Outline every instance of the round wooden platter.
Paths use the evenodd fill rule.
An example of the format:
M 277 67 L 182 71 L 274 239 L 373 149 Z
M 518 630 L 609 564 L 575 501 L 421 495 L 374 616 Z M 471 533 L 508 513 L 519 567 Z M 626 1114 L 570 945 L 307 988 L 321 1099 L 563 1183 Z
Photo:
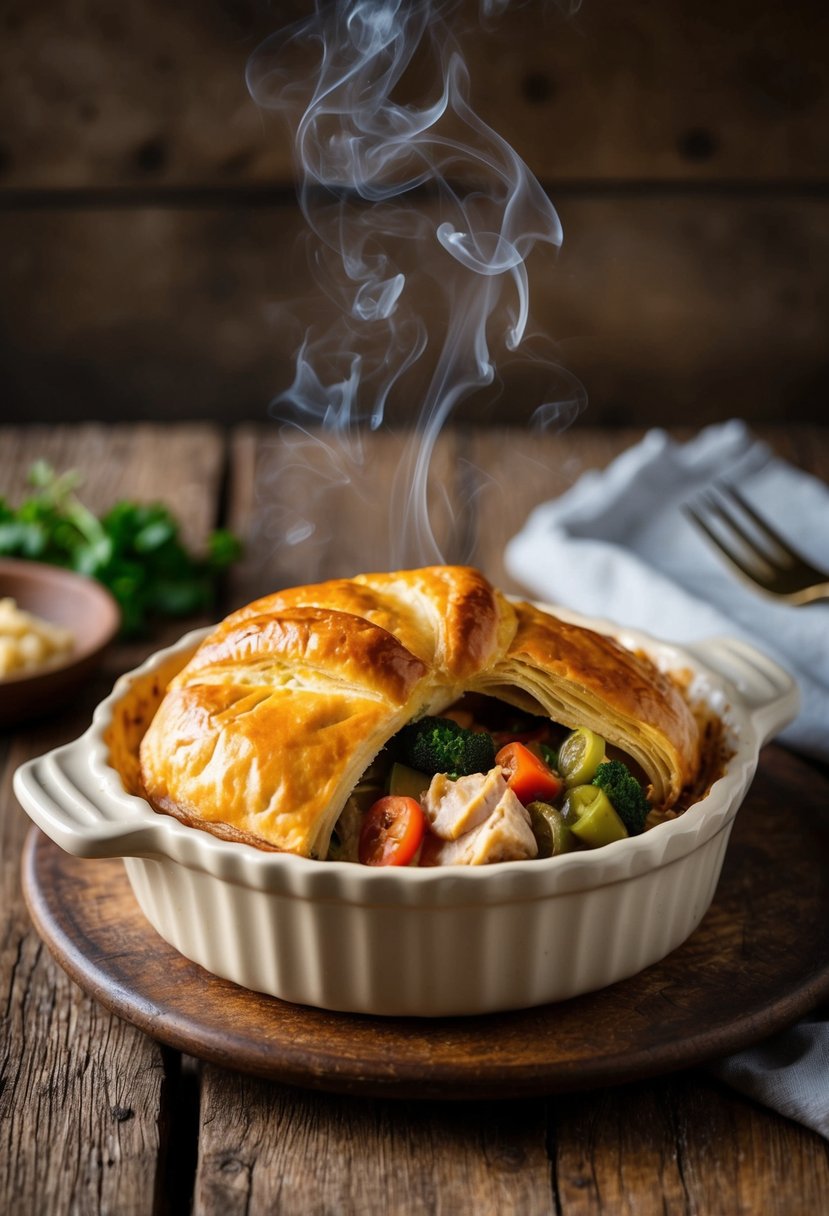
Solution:
M 483 1017 L 443 1019 L 388 1019 L 330 1012 L 290 1004 L 246 990 L 210 974 L 177 953 L 147 923 L 134 900 L 121 861 L 84 861 L 65 854 L 35 828 L 29 835 L 23 862 L 23 886 L 34 924 L 60 964 L 80 986 L 109 1009 L 167 1045 L 218 1064 L 284 1082 L 329 1091 L 404 1098 L 510 1098 L 612 1084 L 681 1068 L 734 1051 L 787 1025 L 829 994 L 829 779 L 780 748 L 769 748 L 734 829 L 716 899 L 696 933 L 669 957 L 629 980 L 561 1004 Z

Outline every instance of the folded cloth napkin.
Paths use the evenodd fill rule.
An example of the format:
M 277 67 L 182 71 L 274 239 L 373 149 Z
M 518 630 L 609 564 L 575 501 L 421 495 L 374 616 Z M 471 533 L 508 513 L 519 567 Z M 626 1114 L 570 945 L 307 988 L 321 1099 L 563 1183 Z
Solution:
M 747 586 L 680 509 L 719 479 L 738 485 L 743 495 L 816 565 L 829 570 L 829 487 L 778 458 L 737 419 L 707 428 L 686 444 L 676 443 L 662 430 L 653 430 L 602 472 L 590 471 L 557 500 L 538 506 L 506 548 L 505 561 L 508 572 L 538 597 L 650 632 L 665 640 L 683 643 L 719 635 L 739 636 L 771 656 L 796 677 L 803 704 L 798 719 L 781 733 L 779 740 L 812 757 L 829 762 L 829 603 L 798 608 L 768 599 Z
M 758 1101 L 803 1124 L 829 1139 L 829 1019 L 814 1015 L 781 1032 L 759 1045 L 737 1053 L 714 1064 L 710 1069 L 718 1078 Z
M 771 656 L 798 678 L 803 709 L 795 722 L 779 735 L 782 742 L 821 760 L 829 760 L 829 604 L 798 608 L 769 601 L 742 583 L 680 509 L 718 479 L 731 482 L 815 564 L 829 570 L 829 488 L 776 457 L 737 420 L 706 428 L 689 443 L 679 444 L 661 430 L 650 431 L 640 443 L 617 458 L 604 472 L 588 472 L 561 498 L 538 507 L 507 547 L 505 561 L 509 573 L 538 597 L 682 643 L 718 635 L 740 636 Z M 829 1138 L 829 1019 L 816 1015 L 758 1045 L 713 1064 L 712 1073 L 746 1094 Z

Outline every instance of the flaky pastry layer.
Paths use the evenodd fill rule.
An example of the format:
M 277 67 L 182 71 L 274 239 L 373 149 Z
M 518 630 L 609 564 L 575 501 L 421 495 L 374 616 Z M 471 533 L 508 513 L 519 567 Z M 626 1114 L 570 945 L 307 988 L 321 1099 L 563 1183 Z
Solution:
M 387 741 L 409 720 L 443 710 L 468 691 L 481 692 L 549 716 L 566 727 L 588 726 L 628 753 L 647 775 L 655 803 L 668 807 L 694 777 L 700 760 L 697 724 L 678 687 L 650 663 L 608 638 L 525 604 L 510 602 L 473 568 L 440 566 L 416 570 L 364 575 L 273 593 L 231 614 L 213 631 L 170 685 L 140 746 L 141 778 L 147 798 L 158 809 L 226 837 L 314 857 L 325 857 L 332 829 L 354 785 Z

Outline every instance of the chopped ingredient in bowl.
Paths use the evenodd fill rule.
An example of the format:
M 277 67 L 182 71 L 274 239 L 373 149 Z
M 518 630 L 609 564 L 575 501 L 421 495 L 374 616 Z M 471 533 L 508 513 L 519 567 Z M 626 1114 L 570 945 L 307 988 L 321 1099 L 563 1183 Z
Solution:
M 480 865 L 501 861 L 551 857 L 575 850 L 598 848 L 647 830 L 650 802 L 630 759 L 608 758 L 607 740 L 583 726 L 570 730 L 547 718 L 474 694 L 452 705 L 442 717 L 426 716 L 402 728 L 366 771 L 348 801 L 334 831 L 328 856 L 333 860 L 357 861 L 370 865 Z
M 56 658 L 68 653 L 74 648 L 74 637 L 70 631 L 19 608 L 12 597 L 0 598 L 0 678 L 4 678 L 39 668 Z

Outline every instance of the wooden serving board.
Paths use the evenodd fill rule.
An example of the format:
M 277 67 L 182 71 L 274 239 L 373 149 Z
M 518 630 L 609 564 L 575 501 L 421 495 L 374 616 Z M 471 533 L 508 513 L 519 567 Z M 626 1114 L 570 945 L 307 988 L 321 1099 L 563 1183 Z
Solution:
M 91 861 L 72 858 L 33 828 L 23 858 L 23 888 L 35 926 L 60 964 L 92 997 L 161 1042 L 214 1063 L 276 1080 L 321 1090 L 407 1098 L 505 1098 L 606 1085 L 677 1069 L 725 1054 L 782 1029 L 829 994 L 829 779 L 781 748 L 768 748 L 734 829 L 716 899 L 696 933 L 668 958 L 632 978 L 604 990 L 555 1005 L 485 1017 L 441 1019 L 389 1019 L 333 1013 L 289 1004 L 216 978 L 180 955 L 154 932 L 137 908 L 121 860 Z

